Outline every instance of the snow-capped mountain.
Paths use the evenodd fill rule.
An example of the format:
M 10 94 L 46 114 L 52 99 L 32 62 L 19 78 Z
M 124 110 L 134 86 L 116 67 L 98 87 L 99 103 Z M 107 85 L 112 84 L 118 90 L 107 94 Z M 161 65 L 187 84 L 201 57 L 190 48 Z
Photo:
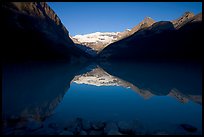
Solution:
M 93 50 L 97 52 L 101 51 L 104 48 L 108 45 L 118 40 L 124 36 L 124 34 L 125 34 L 131 30 L 127 29 L 126 31 L 122 32 L 98 32 L 82 35 L 76 35 L 72 37 L 71 37 L 74 42 L 74 43 L 86 46 L 86 47 L 90 47 Z
M 120 40 L 127 37 L 144 28 L 151 26 L 151 25 L 156 22 L 151 18 L 149 17 L 145 17 L 143 21 L 142 21 L 137 25 L 131 29 L 126 29 L 125 31 L 121 32 L 97 32 L 88 34 L 80 35 L 70 36 L 71 38 L 78 47 L 81 48 L 85 47 L 89 48 L 89 49 L 81 49 L 86 51 L 85 52 L 89 53 L 92 55 L 94 55 L 101 51 L 107 46 L 110 44 Z M 90 48 L 92 49 L 94 51 L 91 51 Z M 95 54 L 94 52 L 95 50 Z
M 98 42 L 109 43 L 114 39 L 116 39 L 118 34 L 120 33 L 118 32 L 96 32 L 94 33 L 82 35 L 77 35 L 73 37 L 75 38 L 80 42 Z
M 115 43 L 117 46 L 117 42 L 118 42 L 126 48 L 127 48 L 126 44 L 122 44 L 120 43 L 126 41 L 127 43 L 133 39 L 133 41 L 134 41 L 136 36 L 139 40 L 138 36 L 143 36 L 152 35 L 163 32 L 163 30 L 173 30 L 178 29 L 183 26 L 188 22 L 190 22 L 195 18 L 193 13 L 189 12 L 185 12 L 181 17 L 175 20 L 169 21 L 162 21 L 156 22 L 150 17 L 146 17 L 139 23 L 131 29 L 126 29 L 125 31 L 121 32 L 97 32 L 88 34 L 80 35 L 70 36 L 73 41 L 74 41 L 75 45 L 93 57 L 98 55 L 102 50 L 105 52 L 104 50 L 110 49 L 110 45 L 114 45 Z M 122 53 L 124 49 L 121 49 L 121 46 L 118 46 Z M 128 42 L 127 40 L 119 41 L 126 38 L 129 38 Z M 101 55 L 107 57 L 110 55 L 108 52 L 107 54 L 109 55 Z M 199 20 L 201 18 L 202 21 L 202 16 L 199 16 Z M 113 53 L 111 49 L 111 54 L 112 54 Z M 150 29 L 152 33 L 148 33 L 150 32 Z M 134 47 L 136 46 L 130 46 L 132 47 L 130 48 Z M 133 45 L 135 43 L 133 42 L 132 42 Z M 121 54 L 120 52 L 119 57 Z M 129 56 L 129 51 L 128 54 Z

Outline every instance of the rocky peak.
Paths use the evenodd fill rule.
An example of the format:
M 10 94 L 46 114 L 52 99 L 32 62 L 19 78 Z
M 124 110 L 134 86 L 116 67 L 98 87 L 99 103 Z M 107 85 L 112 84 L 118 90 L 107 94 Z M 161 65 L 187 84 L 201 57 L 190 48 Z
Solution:
M 125 38 L 142 29 L 147 28 L 152 25 L 152 24 L 156 22 L 150 17 L 145 17 L 143 21 L 141 22 L 136 26 L 132 29 L 126 29 L 125 31 L 121 32 L 99 32 L 88 34 L 82 35 L 78 35 L 71 37 L 75 44 L 78 44 L 83 45 L 92 49 L 98 53 L 104 49 L 104 48 L 110 44 Z
M 44 19 L 49 19 L 55 23 L 58 27 L 64 31 L 65 35 L 68 35 L 68 31 L 67 30 L 61 22 L 59 18 L 56 14 L 49 6 L 46 2 L 13 2 L 2 5 L 5 6 L 7 8 L 9 8 L 14 11 L 18 13 L 34 17 L 36 17 Z
M 195 15 L 191 12 L 188 11 L 186 12 L 181 16 L 183 17 L 190 18 L 194 16 Z
M 189 12 L 185 12 L 182 16 L 177 19 L 172 21 L 173 24 L 176 29 L 180 28 L 184 23 L 185 25 L 185 22 L 188 22 L 186 21 L 190 19 L 195 16 L 194 15 L 193 13 L 188 11 Z
M 157 22 L 153 24 L 149 27 L 142 29 L 135 33 L 134 36 L 144 37 L 151 36 L 153 35 L 162 33 L 167 31 L 171 31 L 175 30 L 175 29 L 173 25 L 170 21 L 160 21 L 158 22 Z
M 17 59 L 28 60 L 28 56 L 33 59 L 42 58 L 49 59 L 54 58 L 65 58 L 71 60 L 72 57 L 87 56 L 87 54 L 82 51 L 74 45 L 73 41 L 70 39 L 69 34 L 67 30 L 57 15 L 46 2 L 5 2 L 1 5 L 2 21 L 4 32 L 4 38 L 5 42 L 11 42 L 7 45 L 19 45 L 17 46 L 13 46 L 12 53 L 10 48 L 5 48 L 5 53 L 9 52 L 3 56 L 5 56 L 5 60 L 14 60 L 14 56 L 19 58 Z M 13 40 L 16 43 L 12 43 Z M 29 44 L 26 43 L 27 40 Z
M 189 19 L 188 18 L 188 22 L 185 22 L 185 24 L 195 22 L 202 22 L 202 12 L 198 14 Z M 183 23 L 183 25 L 184 25 L 184 24 Z
M 145 17 L 143 21 L 143 22 L 147 23 L 156 22 L 150 17 Z
M 141 22 L 130 31 L 130 34 L 132 34 L 142 29 L 149 27 L 156 22 L 150 17 L 145 17 L 143 21 Z
M 55 22 L 56 25 L 61 26 L 61 27 L 68 36 L 68 32 L 64 26 L 61 22 L 58 16 L 57 17 L 57 13 L 56 15 L 55 12 L 47 5 L 48 4 L 44 2 L 40 2 L 40 4 L 42 8 L 48 17 Z
M 193 17 L 193 22 L 198 21 L 202 21 L 202 12 Z

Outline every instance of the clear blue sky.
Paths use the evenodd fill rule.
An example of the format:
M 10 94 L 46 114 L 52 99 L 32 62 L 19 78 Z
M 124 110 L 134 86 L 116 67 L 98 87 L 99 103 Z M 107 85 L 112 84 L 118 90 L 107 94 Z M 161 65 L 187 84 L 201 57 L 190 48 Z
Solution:
M 137 25 L 140 22 L 147 16 L 152 17 L 155 21 L 168 20 L 172 20 L 176 19 L 181 16 L 184 12 L 189 11 L 193 12 L 195 14 L 202 12 L 202 2 L 48 2 L 48 5 L 54 10 L 61 20 L 72 36 L 79 34 L 85 34 L 99 31 L 102 32 L 112 32 L 123 31 L 128 28 L 130 29 Z

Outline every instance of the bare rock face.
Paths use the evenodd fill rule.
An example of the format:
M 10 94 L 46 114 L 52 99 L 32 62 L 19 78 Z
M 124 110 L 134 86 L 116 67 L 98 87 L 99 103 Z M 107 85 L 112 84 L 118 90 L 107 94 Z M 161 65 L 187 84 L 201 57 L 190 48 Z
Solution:
M 10 4 L 15 7 L 15 8 L 17 12 L 21 12 L 26 15 L 29 15 L 35 17 L 35 16 L 37 17 L 44 18 L 48 18 L 55 22 L 55 24 L 61 28 L 67 36 L 68 34 L 68 32 L 64 26 L 61 22 L 59 18 L 51 8 L 44 2 L 23 2 L 25 3 L 21 2 L 14 2 Z
M 191 22 L 200 22 L 201 21 L 202 23 L 202 12 L 196 15 L 192 18 L 190 19 L 192 19 Z
M 3 40 L 6 44 L 3 49 L 3 51 L 5 54 L 3 57 L 4 60 L 27 59 L 40 59 L 44 58 L 46 59 L 55 58 L 53 59 L 60 58 L 65 58 L 70 59 L 74 55 L 80 56 L 77 52 L 80 52 L 78 48 L 75 47 L 73 41 L 69 37 L 69 33 L 53 10 L 44 2 L 6 2 L 1 5 L 2 20 Z
M 135 60 L 150 60 L 154 59 L 159 60 L 175 60 L 179 59 L 184 60 L 200 60 L 202 54 L 201 52 L 201 34 L 200 36 L 202 25 L 202 14 L 199 14 L 193 17 L 191 13 L 186 13 L 184 18 L 178 20 L 182 20 L 183 24 L 176 25 L 177 27 L 175 28 L 175 21 L 173 25 L 173 23 L 169 21 L 163 21 L 157 22 L 148 27 L 139 30 L 133 34 L 127 37 L 109 45 L 105 48 L 99 54 L 99 58 L 104 60 L 108 59 L 113 60 L 118 60 L 116 59 L 124 60 L 128 59 Z
M 193 31 L 200 28 L 201 29 L 200 27 L 202 27 L 202 13 L 200 13 L 196 15 L 189 19 L 180 26 L 179 30 L 186 32 L 189 31 Z
M 131 35 L 136 32 L 142 29 L 149 27 L 156 22 L 152 19 L 153 18 L 147 17 L 146 18 L 131 30 L 130 33 Z
M 137 32 L 144 29 L 149 27 L 153 25 L 155 22 L 151 17 L 146 17 L 146 19 L 145 17 L 143 21 L 142 21 L 137 25 L 130 30 L 126 30 L 123 32 L 121 32 L 119 37 L 115 42 L 125 38 L 132 35 Z
M 87 52 L 92 55 L 94 53 L 88 49 L 90 49 L 90 48 L 97 53 L 98 53 L 101 51 L 110 44 L 125 38 L 133 34 L 138 31 L 148 27 L 152 25 L 155 21 L 149 17 L 146 17 L 145 19 L 133 28 L 131 29 L 133 30 L 126 29 L 125 31 L 121 32 L 98 32 L 89 34 L 81 35 L 77 35 L 72 37 L 70 36 L 72 40 L 73 40 L 76 45 L 81 45 L 85 47 L 85 48 L 82 49 L 86 52 Z
M 147 39 L 150 38 L 155 41 L 158 41 L 154 38 L 153 37 L 155 36 L 166 32 L 168 33 L 172 31 L 174 31 L 174 27 L 172 23 L 168 21 L 159 21 L 161 22 L 157 22 L 148 27 L 144 27 L 144 28 L 139 30 L 133 34 L 121 40 L 111 44 L 104 49 L 99 55 L 102 58 L 123 58 L 123 56 L 129 58 L 134 58 L 135 55 L 141 55 L 143 51 L 138 51 L 140 50 L 144 50 L 144 45 L 146 45 L 147 42 L 149 46 L 150 45 L 151 45 Z M 145 47 L 145 49 L 147 52 L 148 50 Z M 147 55 L 150 53 L 144 53 Z M 137 51 L 140 53 L 135 52 L 133 51 Z M 151 51 L 153 51 L 152 49 Z M 136 44 L 137 43 L 139 44 Z M 140 44 L 142 45 L 139 45 Z
M 195 16 L 194 15 L 192 12 L 185 12 L 181 17 L 177 19 L 172 21 L 173 24 L 176 29 L 178 29 L 182 26 L 190 19 Z
M 128 29 L 124 31 L 119 33 L 119 36 L 116 41 L 113 42 L 115 42 L 125 38 L 132 35 L 137 32 L 144 29 L 149 27 L 153 25 L 155 22 L 151 17 L 145 17 L 143 21 L 142 21 L 137 25 L 130 30 L 128 30 Z
M 172 23 L 168 21 L 160 21 L 155 23 L 149 27 L 142 29 L 136 32 L 138 33 L 135 33 L 133 39 L 137 36 L 138 37 L 145 37 L 153 35 L 158 34 L 165 32 L 173 31 L 174 29 L 174 27 Z

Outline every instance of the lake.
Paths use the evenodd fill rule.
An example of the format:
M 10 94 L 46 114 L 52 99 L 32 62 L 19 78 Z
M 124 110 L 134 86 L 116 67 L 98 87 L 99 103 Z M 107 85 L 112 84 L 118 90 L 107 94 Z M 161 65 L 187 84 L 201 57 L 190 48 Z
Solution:
M 31 63 L 11 64 L 7 64 L 3 66 L 2 91 L 2 106 L 3 134 L 9 135 L 36 134 L 57 134 L 66 135 L 77 134 L 81 135 L 122 134 L 180 134 L 184 135 L 191 134 L 199 135 L 202 134 L 202 66 L 198 63 L 190 63 L 170 62 L 166 63 L 162 62 L 112 62 L 82 63 L 72 63 L 72 64 L 60 62 L 51 63 L 39 62 Z

